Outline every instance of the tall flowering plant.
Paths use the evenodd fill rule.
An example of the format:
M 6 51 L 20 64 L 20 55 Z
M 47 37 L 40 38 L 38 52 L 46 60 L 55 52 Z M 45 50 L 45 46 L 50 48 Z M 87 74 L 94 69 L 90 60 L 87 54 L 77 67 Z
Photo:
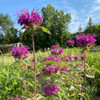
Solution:
M 23 28 L 27 29 L 30 28 L 32 33 L 32 40 L 33 52 L 34 66 L 34 94 L 36 94 L 36 66 L 35 51 L 34 36 L 33 30 L 37 30 L 35 29 L 40 28 L 44 30 L 45 32 L 50 33 L 48 30 L 48 29 L 45 28 L 40 26 L 43 21 L 43 18 L 38 14 L 41 13 L 37 11 L 39 10 L 33 10 L 32 9 L 31 14 L 28 9 L 23 9 L 25 10 L 20 10 L 18 14 L 17 12 L 17 15 L 18 19 L 17 19 L 19 24 L 24 27 L 22 27 L 23 30 Z
M 83 63 L 84 69 L 84 79 L 82 93 L 85 86 L 85 76 L 86 68 L 85 64 L 86 60 L 86 49 L 87 49 L 93 45 L 96 41 L 97 40 L 93 37 L 97 36 L 93 34 L 88 34 L 82 33 L 81 35 L 77 35 L 76 38 L 76 42 L 77 46 L 78 46 L 83 49 L 83 51 L 84 55 L 80 57 L 82 58 L 81 59 L 85 60 L 84 61 Z

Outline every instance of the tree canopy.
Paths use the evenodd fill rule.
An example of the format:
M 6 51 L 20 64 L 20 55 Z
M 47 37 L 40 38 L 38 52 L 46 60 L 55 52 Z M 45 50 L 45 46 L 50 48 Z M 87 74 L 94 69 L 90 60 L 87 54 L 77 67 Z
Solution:
M 0 13 L 0 44 L 4 44 L 15 43 L 19 42 L 19 37 L 18 36 L 20 32 L 21 31 L 18 31 L 15 27 L 14 29 L 14 25 L 13 27 L 14 23 L 11 19 L 9 15 L 7 14 L 4 15 L 3 13 Z

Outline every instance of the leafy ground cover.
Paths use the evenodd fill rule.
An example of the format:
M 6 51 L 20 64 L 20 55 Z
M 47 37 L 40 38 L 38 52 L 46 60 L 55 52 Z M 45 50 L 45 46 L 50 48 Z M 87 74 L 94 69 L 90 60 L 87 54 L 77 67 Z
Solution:
M 87 53 L 86 66 L 86 72 L 85 89 L 85 93 L 82 93 L 82 86 L 84 78 L 83 77 L 83 67 L 82 67 L 80 62 L 82 62 L 81 58 L 80 57 L 77 61 L 74 59 L 70 60 L 72 61 L 67 62 L 63 60 L 60 63 L 61 66 L 67 66 L 69 69 L 66 71 L 64 71 L 65 69 L 63 71 L 59 72 L 59 71 L 52 73 L 52 77 L 51 76 L 51 75 L 47 73 L 43 73 L 44 68 L 48 65 L 48 62 L 43 62 L 44 58 L 49 56 L 50 55 L 50 51 L 43 52 L 39 51 L 36 53 L 37 67 L 37 71 L 36 69 L 37 75 L 37 93 L 34 99 L 33 100 L 57 100 L 80 100 L 82 96 L 85 100 L 93 100 L 94 97 L 100 95 L 100 84 L 99 86 L 100 80 L 100 52 Z M 17 61 L 12 57 L 10 53 L 4 55 L 0 55 L 0 99 L 5 100 L 9 99 L 11 97 L 16 98 L 14 97 L 19 97 L 24 100 L 32 100 L 32 99 L 34 96 L 31 97 L 32 93 L 34 95 L 33 93 L 34 89 L 33 84 L 34 86 L 34 74 L 32 66 L 29 67 L 32 67 L 28 69 L 25 67 L 22 71 L 22 65 L 31 65 L 30 61 L 31 62 L 33 61 L 32 56 L 34 56 L 30 53 L 28 58 L 25 60 Z M 53 84 L 57 84 L 58 89 L 59 87 L 59 91 L 56 95 L 52 95 L 54 96 L 44 94 L 43 89 L 44 91 L 45 86 L 47 86 L 52 83 L 53 80 Z M 77 55 L 81 56 L 82 54 L 81 49 L 77 48 L 68 48 L 64 49 L 62 54 L 63 58 L 65 55 L 73 55 L 71 56 Z M 26 93 L 25 91 L 25 88 L 23 84 L 24 82 L 23 77 L 23 73 L 24 71 L 24 76 L 27 89 Z M 54 64 L 58 66 L 56 62 L 51 61 L 49 64 Z

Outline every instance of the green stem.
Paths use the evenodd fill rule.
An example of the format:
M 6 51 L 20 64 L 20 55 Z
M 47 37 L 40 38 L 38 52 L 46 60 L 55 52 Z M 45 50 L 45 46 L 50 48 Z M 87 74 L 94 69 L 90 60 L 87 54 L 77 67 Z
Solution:
M 85 87 L 85 77 L 86 79 L 85 75 L 86 71 L 86 67 L 85 62 L 86 64 L 86 59 L 84 59 L 84 77 L 83 88 L 84 91 Z M 86 49 L 84 52 L 84 56 L 86 57 Z
M 35 48 L 34 39 L 33 28 L 31 28 L 32 34 L 32 40 L 33 52 L 34 65 L 34 94 L 36 94 L 36 63 L 35 52 Z
M 85 82 L 86 76 L 85 75 L 86 71 L 86 67 L 85 62 L 86 64 L 86 59 L 84 58 L 83 64 L 84 64 L 84 77 L 83 84 L 81 92 L 82 95 L 84 91 L 85 93 Z M 83 50 L 84 57 L 85 57 L 86 57 L 86 50 Z M 83 100 L 83 97 L 81 96 L 80 100 Z
M 24 86 L 25 88 L 25 92 L 27 92 L 25 79 L 24 75 L 23 66 L 22 67 L 22 73 Z

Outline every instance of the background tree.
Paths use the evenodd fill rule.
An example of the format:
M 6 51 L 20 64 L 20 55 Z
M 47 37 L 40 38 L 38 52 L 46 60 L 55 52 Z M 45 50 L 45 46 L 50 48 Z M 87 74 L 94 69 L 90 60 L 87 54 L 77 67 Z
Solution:
M 92 18 L 90 17 L 88 22 L 88 26 L 91 27 L 92 25 Z
M 19 42 L 19 34 L 22 32 L 20 31 L 15 28 L 14 28 L 13 24 L 14 26 L 14 22 L 11 20 L 9 15 L 7 14 L 4 15 L 3 13 L 0 13 L 0 44 L 4 44 L 15 43 Z
M 48 28 L 51 33 L 51 35 L 47 37 L 48 36 L 45 36 L 45 41 L 46 41 L 50 40 L 49 41 L 48 47 L 49 46 L 57 44 L 60 44 L 58 45 L 63 46 L 63 34 L 67 34 L 66 31 L 68 30 L 68 26 L 71 20 L 71 18 L 70 14 L 65 14 L 63 10 L 60 10 L 58 13 L 58 10 L 54 10 L 56 9 L 49 4 L 46 9 L 44 6 L 42 9 L 42 14 L 44 15 L 42 15 L 44 20 L 43 21 L 43 25 Z M 48 34 L 44 34 L 46 35 Z
M 79 28 L 79 33 L 83 32 L 82 31 L 82 27 L 80 23 Z
M 10 27 L 12 27 L 14 23 L 13 22 L 10 18 L 11 17 L 7 14 L 4 15 L 3 13 L 0 13 L 0 32 L 3 32 L 1 33 L 6 34 L 9 30 Z
M 88 23 L 87 30 L 88 28 L 87 33 L 92 33 L 93 29 L 92 31 L 92 18 L 90 16 Z

